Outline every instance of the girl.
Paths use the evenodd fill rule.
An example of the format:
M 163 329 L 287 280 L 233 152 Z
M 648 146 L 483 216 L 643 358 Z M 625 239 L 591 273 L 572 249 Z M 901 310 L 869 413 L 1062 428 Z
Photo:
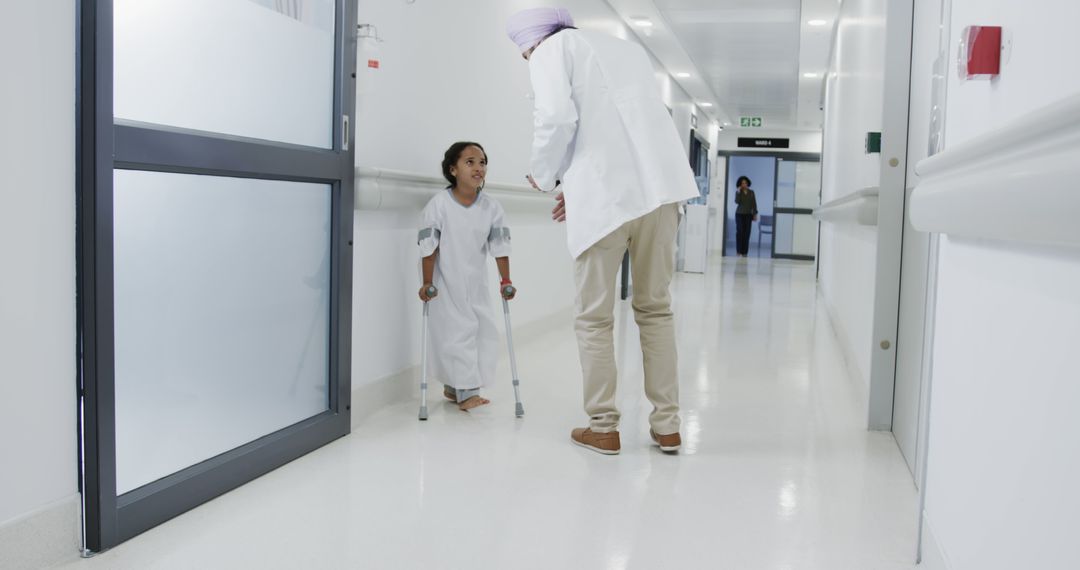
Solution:
M 430 303 L 431 376 L 444 384 L 444 396 L 458 405 L 464 411 L 489 403 L 479 392 L 481 387 L 489 385 L 494 375 L 498 346 L 498 335 L 493 315 L 487 280 L 486 255 L 495 256 L 501 280 L 500 293 L 509 301 L 515 295 L 502 292 L 511 283 L 509 265 L 510 243 L 509 229 L 504 226 L 504 211 L 500 204 L 481 192 L 486 178 L 487 156 L 481 145 L 473 142 L 456 142 L 445 152 L 441 170 L 449 185 L 446 190 L 433 197 L 424 208 L 418 242 L 421 249 L 423 281 L 419 294 L 421 300 Z M 437 301 L 428 296 L 427 290 L 432 284 L 438 289 Z

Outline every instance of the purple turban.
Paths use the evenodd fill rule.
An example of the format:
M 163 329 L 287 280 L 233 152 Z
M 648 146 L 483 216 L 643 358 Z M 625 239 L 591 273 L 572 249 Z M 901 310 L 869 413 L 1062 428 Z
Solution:
M 522 53 L 533 47 L 543 39 L 558 29 L 573 25 L 573 20 L 568 10 L 564 8 L 548 8 L 544 7 L 522 10 L 511 16 L 507 21 L 507 33 L 509 37 L 519 48 Z

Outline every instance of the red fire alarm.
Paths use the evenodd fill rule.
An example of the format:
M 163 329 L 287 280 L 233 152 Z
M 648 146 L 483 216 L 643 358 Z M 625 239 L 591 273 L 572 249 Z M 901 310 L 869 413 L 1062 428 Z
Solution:
M 1002 28 L 998 26 L 968 26 L 962 31 L 959 52 L 958 72 L 961 80 L 976 79 L 992 79 L 1000 74 L 1002 55 Z

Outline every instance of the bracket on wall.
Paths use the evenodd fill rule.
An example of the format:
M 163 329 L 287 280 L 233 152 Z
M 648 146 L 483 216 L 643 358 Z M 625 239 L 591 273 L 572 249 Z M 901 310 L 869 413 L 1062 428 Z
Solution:
M 371 38 L 380 43 L 385 41 L 379 34 L 377 26 L 370 24 L 358 24 L 357 27 L 358 32 L 357 35 L 358 38 Z

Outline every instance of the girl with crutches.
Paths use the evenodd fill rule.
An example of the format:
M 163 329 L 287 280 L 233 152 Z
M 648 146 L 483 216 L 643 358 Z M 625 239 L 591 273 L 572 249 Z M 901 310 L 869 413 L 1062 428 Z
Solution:
M 429 356 L 431 377 L 444 384 L 444 396 L 466 411 L 491 402 L 480 395 L 480 388 L 491 385 L 495 372 L 499 340 L 491 303 L 486 257 L 495 257 L 501 279 L 500 294 L 505 300 L 513 299 L 516 293 L 509 277 L 510 233 L 504 222 L 504 210 L 498 202 L 482 192 L 486 176 L 487 156 L 481 145 L 471 142 L 457 142 L 446 151 L 441 169 L 450 186 L 433 197 L 424 208 L 418 242 L 422 261 L 423 283 L 419 292 L 420 299 L 426 303 L 430 321 L 430 347 Z

